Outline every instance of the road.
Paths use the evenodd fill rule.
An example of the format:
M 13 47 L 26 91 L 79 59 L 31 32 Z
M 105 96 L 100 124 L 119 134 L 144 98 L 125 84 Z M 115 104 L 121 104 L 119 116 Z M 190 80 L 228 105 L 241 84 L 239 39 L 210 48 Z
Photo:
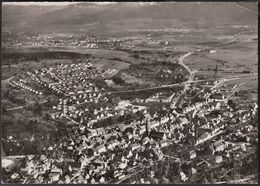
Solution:
M 12 86 L 14 85 L 9 82 L 16 76 L 12 76 L 7 79 L 3 80 L 2 79 L 2 84 L 6 84 L 7 83 L 12 85 Z
M 189 52 L 179 58 L 179 64 L 183 66 L 190 74 L 189 79 L 181 84 L 182 85 L 184 85 L 184 88 L 180 95 L 177 98 L 171 105 L 171 108 L 175 108 L 178 105 L 188 89 L 190 88 L 191 83 L 201 82 L 210 81 L 210 79 L 209 79 L 205 80 L 198 80 L 194 81 L 194 75 L 197 71 L 198 70 L 193 71 L 185 64 L 183 62 L 184 59 L 189 56 L 195 53 L 202 52 L 204 51 L 202 50 L 196 50 L 198 51 Z M 224 82 L 233 80 L 241 78 L 241 77 L 258 75 L 258 73 L 253 73 L 255 74 L 250 74 L 231 76 L 223 78 L 215 79 L 211 79 L 211 80 L 218 80 L 221 82 L 217 84 L 220 85 Z M 228 42 L 220 46 L 214 48 L 215 49 L 220 48 L 227 45 L 233 44 L 240 41 L 237 40 L 232 40 L 234 41 Z M 168 87 L 175 86 L 175 84 L 171 84 L 173 85 L 166 85 L 163 87 Z M 210 49 L 207 50 L 213 50 L 213 48 Z
M 247 176 L 247 177 L 243 179 L 233 180 L 227 181 L 217 182 L 214 184 L 223 184 L 227 183 L 240 184 L 242 183 L 243 184 L 247 183 L 247 181 L 257 178 L 257 175 L 249 175 L 251 176 Z
M 164 85 L 157 87 L 147 88 L 139 89 L 131 90 L 123 91 L 107 92 L 107 94 L 113 94 L 128 93 L 141 92 L 143 91 L 154 90 L 166 88 L 178 87 L 182 87 L 184 86 L 178 83 L 175 84 L 168 85 Z
M 188 89 L 190 89 L 190 83 L 188 82 L 192 82 L 194 79 L 194 75 L 196 71 L 192 71 L 188 66 L 183 63 L 183 60 L 187 57 L 194 53 L 195 52 L 190 52 L 184 55 L 179 58 L 179 64 L 183 66 L 190 74 L 189 79 L 185 82 L 181 83 L 184 84 L 184 88 L 180 95 L 177 98 L 172 104 L 171 107 L 174 108 L 178 105 Z

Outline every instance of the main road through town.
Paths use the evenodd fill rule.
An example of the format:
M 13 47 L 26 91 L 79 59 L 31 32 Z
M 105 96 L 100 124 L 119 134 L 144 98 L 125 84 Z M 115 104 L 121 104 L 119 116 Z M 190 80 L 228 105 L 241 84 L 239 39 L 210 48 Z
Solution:
M 180 95 L 177 98 L 172 104 L 171 107 L 173 108 L 177 106 L 178 106 L 178 103 L 179 105 L 181 99 L 182 99 L 186 92 L 190 87 L 190 83 L 188 83 L 194 80 L 194 73 L 197 71 L 192 71 L 188 66 L 183 63 L 183 60 L 187 57 L 194 53 L 195 52 L 190 52 L 182 56 L 180 56 L 179 60 L 179 64 L 183 66 L 190 74 L 189 79 L 185 82 L 183 82 L 184 86 L 184 88 Z

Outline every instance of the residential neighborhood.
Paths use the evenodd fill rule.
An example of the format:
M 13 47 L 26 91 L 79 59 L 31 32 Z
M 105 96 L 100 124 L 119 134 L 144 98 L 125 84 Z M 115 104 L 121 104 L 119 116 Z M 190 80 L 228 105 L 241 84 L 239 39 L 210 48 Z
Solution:
M 199 84 L 192 86 L 186 93 L 185 98 L 181 101 L 179 106 L 173 109 L 164 104 L 158 109 L 151 110 L 144 106 L 133 105 L 129 100 L 114 101 L 105 88 L 96 85 L 94 80 L 106 77 L 91 63 L 79 63 L 69 65 L 58 65 L 54 67 L 41 69 L 26 73 L 32 82 L 42 85 L 42 89 L 36 89 L 27 81 L 22 79 L 18 81 L 12 80 L 10 83 L 20 89 L 42 96 L 49 93 L 54 94 L 59 98 L 50 108 L 50 115 L 53 120 L 66 119 L 64 124 L 67 129 L 68 135 L 57 144 L 42 147 L 42 155 L 27 155 L 22 157 L 24 168 L 6 178 L 13 183 L 22 177 L 25 182 L 46 183 L 105 183 L 122 182 L 133 179 L 128 176 L 145 167 L 157 174 L 156 163 L 165 159 L 170 159 L 181 167 L 184 162 L 190 166 L 190 170 L 180 168 L 176 176 L 184 183 L 193 178 L 195 174 L 203 174 L 197 171 L 206 161 L 208 167 L 222 167 L 237 158 L 250 156 L 250 152 L 257 143 L 257 136 L 252 134 L 257 132 L 257 123 L 252 123 L 253 118 L 257 118 L 258 105 L 249 102 L 246 110 L 240 105 L 230 104 L 225 98 L 228 91 L 224 92 L 218 88 L 214 90 L 202 88 Z M 161 182 L 160 177 L 152 176 L 151 179 L 145 178 L 138 178 L 141 183 L 153 183 L 153 181 Z M 224 101 L 213 99 L 215 95 L 220 94 Z M 169 151 L 169 147 L 178 149 L 182 151 Z M 12 143 L 12 135 L 7 139 L 7 143 Z M 126 114 L 130 115 L 129 121 L 124 119 Z M 243 163 L 236 168 L 244 166 Z M 159 99 L 158 95 L 153 99 Z M 111 124 L 111 118 L 115 123 Z

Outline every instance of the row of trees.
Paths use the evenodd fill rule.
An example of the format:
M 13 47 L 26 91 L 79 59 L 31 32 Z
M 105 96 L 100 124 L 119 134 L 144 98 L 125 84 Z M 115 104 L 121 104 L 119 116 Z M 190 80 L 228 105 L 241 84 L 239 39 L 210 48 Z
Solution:
M 30 61 L 37 61 L 37 62 L 43 59 L 81 59 L 86 57 L 88 58 L 92 55 L 88 54 L 82 54 L 73 52 L 57 51 L 44 51 L 40 52 L 29 52 L 27 53 L 23 52 L 17 53 L 19 52 L 13 53 L 3 53 L 3 64 L 6 65 L 11 63 L 12 64 L 18 64 L 19 62 Z

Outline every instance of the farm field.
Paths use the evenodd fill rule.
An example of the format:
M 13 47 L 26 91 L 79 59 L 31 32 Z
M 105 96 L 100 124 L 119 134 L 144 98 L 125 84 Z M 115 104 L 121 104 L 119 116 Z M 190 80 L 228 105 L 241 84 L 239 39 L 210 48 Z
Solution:
M 115 50 L 98 49 L 94 49 L 82 48 L 75 47 L 77 48 L 70 48 L 56 49 L 53 50 L 57 51 L 62 50 L 60 51 L 74 52 L 84 54 L 90 54 L 96 57 L 111 58 L 109 59 L 118 57 L 119 58 L 128 57 L 129 54 L 126 52 Z

